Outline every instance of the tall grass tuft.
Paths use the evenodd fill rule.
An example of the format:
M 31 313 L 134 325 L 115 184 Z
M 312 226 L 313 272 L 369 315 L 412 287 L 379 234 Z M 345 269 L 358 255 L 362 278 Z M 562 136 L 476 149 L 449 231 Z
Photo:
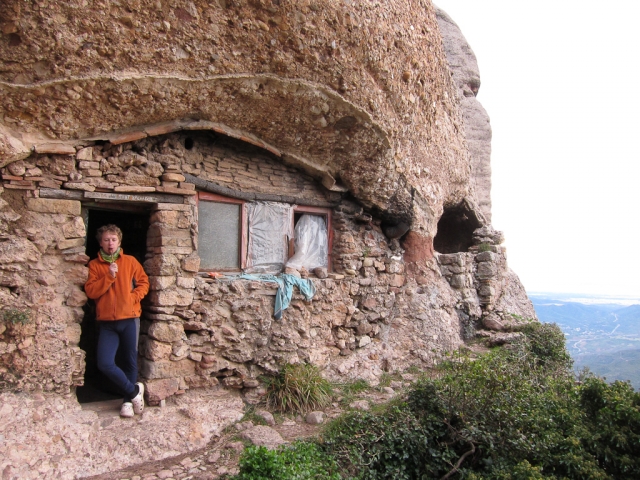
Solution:
M 277 376 L 267 379 L 267 407 L 280 412 L 302 413 L 327 406 L 332 402 L 333 390 L 331 384 L 321 376 L 320 371 L 316 366 L 308 364 L 286 364 Z

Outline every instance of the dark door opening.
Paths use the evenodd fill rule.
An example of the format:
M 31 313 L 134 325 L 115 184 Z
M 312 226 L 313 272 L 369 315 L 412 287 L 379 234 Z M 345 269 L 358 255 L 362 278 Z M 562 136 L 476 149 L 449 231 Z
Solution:
M 434 249 L 438 252 L 444 254 L 463 252 L 467 252 L 473 244 L 473 232 L 482 225 L 473 211 L 464 202 L 455 206 L 445 206 L 444 211 L 437 225 L 437 233 L 434 239 Z
M 147 248 L 146 243 L 147 232 L 149 227 L 149 212 L 145 210 L 126 211 L 90 208 L 85 211 L 85 222 L 87 226 L 87 238 L 86 253 L 92 259 L 96 258 L 100 247 L 95 237 L 97 229 L 106 224 L 115 224 L 123 231 L 122 248 L 124 253 L 135 256 L 140 263 L 144 262 Z M 86 352 L 86 366 L 83 386 L 77 387 L 76 391 L 78 402 L 83 403 L 116 399 L 121 396 L 113 384 L 97 369 L 96 350 L 98 335 L 95 318 L 95 304 L 90 300 L 84 307 L 85 314 L 81 326 L 80 348 Z

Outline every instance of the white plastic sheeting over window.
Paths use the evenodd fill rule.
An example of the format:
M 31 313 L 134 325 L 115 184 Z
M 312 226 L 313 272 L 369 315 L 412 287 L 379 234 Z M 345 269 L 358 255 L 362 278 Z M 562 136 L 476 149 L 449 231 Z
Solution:
M 298 269 L 305 267 L 308 271 L 318 267 L 328 267 L 328 234 L 325 219 L 321 216 L 309 214 L 305 214 L 300 217 L 295 227 L 295 253 L 286 264 L 286 266 Z
M 282 271 L 288 255 L 288 239 L 291 235 L 291 206 L 287 204 L 268 202 L 247 203 L 248 213 L 248 226 L 249 230 L 247 256 L 247 273 L 278 273 Z

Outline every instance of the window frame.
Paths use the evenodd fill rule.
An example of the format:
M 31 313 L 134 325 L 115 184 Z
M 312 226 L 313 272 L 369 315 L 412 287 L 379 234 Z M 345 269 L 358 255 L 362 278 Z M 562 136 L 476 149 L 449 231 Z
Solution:
M 215 271 L 226 272 L 243 272 L 247 267 L 248 234 L 249 230 L 248 225 L 247 201 L 208 192 L 198 191 L 196 198 L 196 208 L 199 208 L 200 201 L 206 201 L 218 203 L 234 204 L 240 206 L 240 222 L 238 236 L 238 240 L 240 243 L 238 263 L 240 267 L 211 269 L 205 268 L 200 268 L 199 272 L 211 272 Z M 295 232 L 295 222 L 296 214 L 309 214 L 324 217 L 327 230 L 328 242 L 328 250 L 327 267 L 328 271 L 333 271 L 333 257 L 332 253 L 333 247 L 332 208 L 289 204 L 285 202 L 278 202 L 280 203 L 291 206 L 291 231 Z M 295 252 L 295 237 L 290 238 L 287 246 L 288 250 L 288 258 L 291 258 Z M 202 243 L 202 238 L 198 237 L 198 245 Z M 198 216 L 198 224 L 200 220 Z
M 327 269 L 329 272 L 333 271 L 332 255 L 333 243 L 332 213 L 332 209 L 324 207 L 320 207 L 297 205 L 292 205 L 291 226 L 291 231 L 295 233 L 295 218 L 296 214 L 310 214 L 324 217 L 327 230 L 328 244 L 328 250 Z M 288 257 L 291 258 L 295 253 L 295 236 L 289 240 L 288 247 L 289 253 Z
M 246 268 L 247 246 L 248 224 L 246 207 L 246 203 L 244 200 L 228 197 L 213 193 L 199 191 L 196 200 L 196 208 L 199 208 L 200 201 L 208 201 L 218 203 L 235 204 L 240 206 L 240 222 L 238 236 L 238 240 L 240 243 L 238 263 L 239 267 L 214 269 L 200 268 L 199 271 L 204 272 L 220 271 L 221 272 L 241 272 Z M 198 240 L 198 246 L 202 241 L 199 235 Z M 198 215 L 198 223 L 201 222 Z

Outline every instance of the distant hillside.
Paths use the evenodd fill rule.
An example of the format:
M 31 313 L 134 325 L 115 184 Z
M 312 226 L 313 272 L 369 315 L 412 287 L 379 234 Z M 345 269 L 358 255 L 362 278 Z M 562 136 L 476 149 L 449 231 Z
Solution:
M 574 367 L 578 371 L 586 367 L 598 375 L 604 377 L 607 381 L 622 380 L 624 381 L 629 380 L 636 390 L 640 390 L 640 349 L 624 350 L 608 354 L 593 354 L 579 355 L 574 358 Z
M 531 297 L 538 318 L 543 322 L 557 323 L 565 334 L 568 350 L 575 362 L 577 371 L 587 366 L 593 372 L 610 380 L 630 380 L 636 389 L 640 389 L 640 303 L 628 306 L 612 303 L 602 303 L 601 299 L 585 297 L 584 304 L 573 299 L 577 296 L 559 295 L 533 295 Z

